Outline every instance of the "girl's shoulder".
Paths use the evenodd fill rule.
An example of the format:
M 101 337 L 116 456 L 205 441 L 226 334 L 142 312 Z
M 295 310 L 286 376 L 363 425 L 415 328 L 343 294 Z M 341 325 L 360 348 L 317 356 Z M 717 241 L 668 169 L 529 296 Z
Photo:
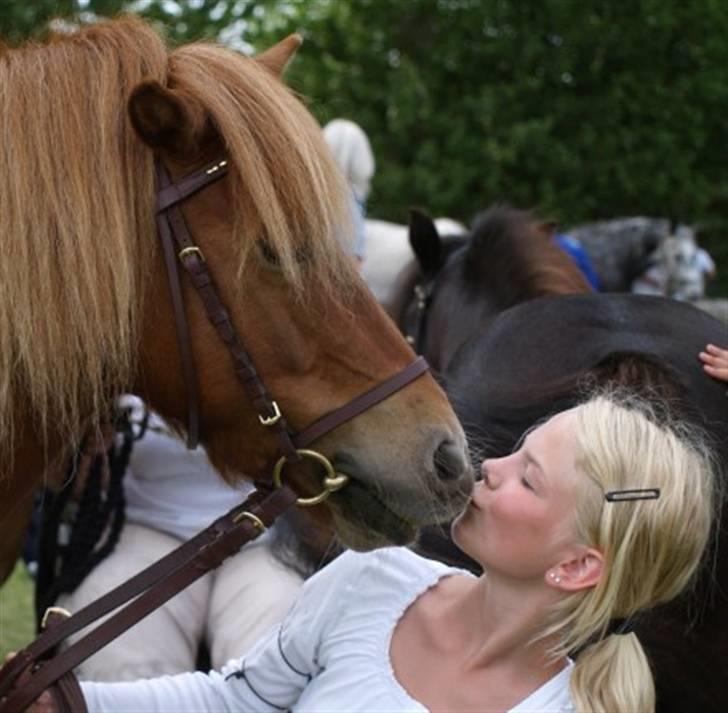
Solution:
M 401 576 L 409 578 L 413 575 L 427 575 L 435 573 L 444 573 L 451 570 L 456 571 L 440 562 L 422 557 L 406 547 L 395 546 L 381 548 L 366 552 L 345 551 L 333 564 L 339 563 L 338 566 L 343 569 L 356 570 L 375 570 L 395 576 Z

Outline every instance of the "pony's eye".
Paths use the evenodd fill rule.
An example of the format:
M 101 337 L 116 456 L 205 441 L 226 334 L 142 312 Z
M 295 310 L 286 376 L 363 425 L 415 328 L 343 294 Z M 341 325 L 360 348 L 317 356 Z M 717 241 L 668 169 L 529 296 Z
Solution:
M 277 253 L 265 239 L 258 239 L 257 244 L 261 254 L 268 266 L 275 268 L 280 268 L 280 259 Z M 311 256 L 310 249 L 305 245 L 296 248 L 294 253 L 296 262 L 300 264 L 311 261 Z
M 266 240 L 260 239 L 258 242 L 258 246 L 261 254 L 265 261 L 272 267 L 279 267 L 280 263 L 278 256 Z

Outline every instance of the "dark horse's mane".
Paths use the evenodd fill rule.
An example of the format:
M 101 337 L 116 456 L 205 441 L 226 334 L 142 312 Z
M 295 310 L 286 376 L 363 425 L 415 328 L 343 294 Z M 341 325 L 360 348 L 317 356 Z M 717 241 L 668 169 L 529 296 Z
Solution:
M 552 240 L 550 227 L 530 212 L 499 204 L 476 216 L 471 234 L 463 240 L 460 247 L 439 236 L 433 222 L 422 214 L 411 224 L 410 241 L 420 266 L 420 292 L 427 294 L 425 314 L 418 307 L 418 290 L 412 286 L 409 297 L 401 301 L 407 305 L 398 322 L 405 333 L 413 334 L 412 325 L 417 324 L 415 345 L 437 372 L 444 374 L 457 350 L 476 332 L 487 328 L 495 317 L 509 307 L 544 296 L 590 293 L 590 287 L 575 264 Z
M 498 296 L 498 300 L 508 304 L 513 304 L 539 296 L 577 293 L 589 291 L 589 287 L 579 270 L 551 239 L 551 231 L 530 212 L 505 205 L 495 205 L 477 216 L 473 225 L 472 235 L 465 254 L 464 275 L 469 283 L 481 285 L 488 284 L 488 293 Z

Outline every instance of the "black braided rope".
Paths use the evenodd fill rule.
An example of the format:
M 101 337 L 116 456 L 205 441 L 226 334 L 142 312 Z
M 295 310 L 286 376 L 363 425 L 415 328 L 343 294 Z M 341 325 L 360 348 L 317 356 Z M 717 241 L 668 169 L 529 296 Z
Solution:
M 146 429 L 146 417 L 142 422 L 139 435 L 133 432 L 128 412 L 119 413 L 115 423 L 116 437 L 107 451 L 96 455 L 91 461 L 85 486 L 79 503 L 73 502 L 70 497 L 73 490 L 71 484 L 77 476 L 82 459 L 83 443 L 71 460 L 63 486 L 58 492 L 47 491 L 42 498 L 43 508 L 38 551 L 38 571 L 36 581 L 35 612 L 38 627 L 47 607 L 52 606 L 60 594 L 72 592 L 97 565 L 115 549 L 125 520 L 125 504 L 123 481 L 134 443 Z M 108 489 L 103 489 L 104 473 L 108 469 Z

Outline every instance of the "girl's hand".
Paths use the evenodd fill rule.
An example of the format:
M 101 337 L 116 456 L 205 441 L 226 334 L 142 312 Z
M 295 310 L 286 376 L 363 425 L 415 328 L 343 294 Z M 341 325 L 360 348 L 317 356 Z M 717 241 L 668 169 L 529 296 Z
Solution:
M 58 709 L 52 696 L 49 690 L 45 690 L 39 697 L 39 698 L 26 709 L 25 713 L 58 713 Z M 5 663 L 7 663 L 14 658 L 15 654 L 14 652 L 9 652 L 5 658 Z M 20 681 L 22 682 L 23 678 L 23 674 L 21 674 Z
M 712 344 L 708 344 L 704 351 L 700 352 L 699 357 L 703 364 L 704 371 L 711 376 L 717 379 L 728 382 L 728 349 L 722 349 Z
M 39 697 L 30 707 L 26 709 L 25 713 L 58 713 L 58 709 L 55 704 L 55 702 L 50 692 L 46 690 Z

